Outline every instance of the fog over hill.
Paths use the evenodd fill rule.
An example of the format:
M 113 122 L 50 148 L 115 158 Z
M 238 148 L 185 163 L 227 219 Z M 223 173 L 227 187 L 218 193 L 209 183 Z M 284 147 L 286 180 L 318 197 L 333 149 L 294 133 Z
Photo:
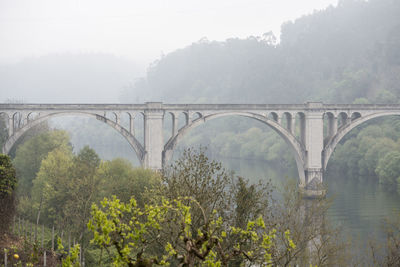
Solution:
M 307 101 L 321 101 L 335 103 L 369 102 L 380 103 L 397 102 L 400 95 L 399 69 L 400 63 L 400 1 L 386 0 L 361 1 L 357 0 L 345 0 L 340 2 L 336 8 L 332 6 L 283 24 L 281 30 L 281 40 L 278 44 L 274 35 L 270 31 L 260 36 L 251 36 L 247 38 L 230 38 L 222 42 L 204 39 L 184 48 L 176 50 L 164 56 L 149 67 L 147 75 L 137 81 L 123 100 L 128 103 L 138 92 L 146 92 L 153 101 L 195 103 L 300 103 Z
M 134 78 L 144 74 L 144 67 L 132 61 L 107 54 L 92 53 L 88 54 L 75 54 L 65 53 L 63 54 L 55 54 L 34 58 L 30 58 L 14 64 L 0 65 L 0 102 L 11 101 L 20 101 L 30 103 L 117 103 L 122 90 L 134 81 Z

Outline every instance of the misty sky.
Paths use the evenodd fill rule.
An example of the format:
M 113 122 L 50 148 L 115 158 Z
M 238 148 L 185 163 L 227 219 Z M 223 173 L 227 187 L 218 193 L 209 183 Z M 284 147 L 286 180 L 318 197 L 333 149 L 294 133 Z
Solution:
M 282 23 L 333 5 L 337 5 L 337 0 L 166 0 L 0 0 L 0 102 L 16 101 L 30 103 L 117 103 L 137 78 L 145 75 L 146 68 L 163 54 L 185 47 L 205 37 L 211 40 L 221 41 L 234 37 L 245 38 L 252 35 L 259 36 L 272 30 L 278 37 Z M 146 100 L 142 92 L 132 92 L 138 102 Z
M 253 35 L 260 35 L 271 30 L 279 36 L 280 26 L 284 21 L 292 20 L 300 16 L 328 6 L 337 4 L 337 0 L 183 0 L 112 0 L 0 0 L 0 63 L 9 62 L 15 62 L 25 57 L 40 56 L 50 53 L 62 53 L 66 52 L 79 53 L 110 53 L 132 59 L 138 63 L 146 66 L 160 56 L 178 48 L 184 47 L 206 36 L 210 40 L 224 40 L 231 37 L 239 37 L 243 38 Z

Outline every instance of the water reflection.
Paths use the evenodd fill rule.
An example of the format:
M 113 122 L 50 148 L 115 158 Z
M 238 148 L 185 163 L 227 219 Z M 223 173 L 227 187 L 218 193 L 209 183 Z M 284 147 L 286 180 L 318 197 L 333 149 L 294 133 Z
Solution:
M 384 236 L 382 229 L 382 223 L 385 218 L 389 218 L 395 214 L 400 212 L 400 197 L 396 192 L 392 192 L 382 187 L 375 181 L 370 179 L 368 180 L 347 179 L 344 177 L 336 177 L 332 174 L 328 174 L 325 180 L 328 190 L 328 197 L 333 197 L 334 199 L 331 207 L 328 211 L 328 216 L 337 224 L 342 225 L 345 232 L 352 234 L 353 238 L 358 239 L 363 243 L 371 236 L 383 240 Z
M 345 236 L 351 236 L 353 241 L 361 247 L 366 244 L 367 239 L 373 235 L 378 241 L 383 241 L 384 235 L 381 225 L 384 219 L 389 217 L 396 213 L 400 213 L 400 196 L 395 192 L 391 192 L 380 186 L 377 182 L 370 179 L 360 181 L 343 177 L 337 177 L 333 174 L 329 172 L 324 179 L 327 187 L 327 197 L 333 199 L 331 207 L 329 208 L 327 216 L 336 226 L 341 226 Z M 280 189 L 287 178 L 292 179 L 297 179 L 297 174 L 292 170 L 290 171 L 278 169 L 277 166 L 272 166 L 264 161 L 252 161 L 240 159 L 224 159 L 218 158 L 227 169 L 233 170 L 238 175 L 248 178 L 251 182 L 256 182 L 260 179 L 270 179 L 273 185 Z

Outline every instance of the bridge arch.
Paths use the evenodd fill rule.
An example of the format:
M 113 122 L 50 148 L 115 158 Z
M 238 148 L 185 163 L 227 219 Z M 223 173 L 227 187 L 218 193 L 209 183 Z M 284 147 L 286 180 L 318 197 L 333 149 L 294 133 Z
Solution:
M 29 112 L 26 116 L 26 121 L 27 123 L 31 121 L 35 120 L 35 118 L 40 117 L 40 113 L 33 111 L 31 112 Z
M 249 118 L 254 119 L 263 123 L 269 126 L 279 134 L 285 141 L 291 149 L 295 157 L 296 162 L 300 181 L 300 185 L 305 185 L 306 181 L 305 176 L 305 149 L 292 134 L 277 122 L 259 114 L 247 112 L 239 112 L 234 111 L 230 112 L 223 112 L 211 114 L 200 117 L 189 124 L 180 129 L 176 135 L 171 137 L 166 144 L 164 148 L 163 155 L 163 165 L 171 159 L 173 151 L 176 146 L 182 139 L 186 133 L 207 121 L 217 118 L 221 117 L 232 116 L 240 116 Z
M 123 136 L 128 142 L 131 146 L 135 152 L 142 166 L 144 160 L 145 152 L 144 148 L 136 138 L 130 134 L 130 132 L 123 127 L 117 123 L 105 117 L 95 113 L 83 112 L 77 112 L 59 112 L 51 113 L 43 115 L 38 118 L 29 121 L 24 125 L 20 128 L 15 130 L 13 135 L 8 138 L 2 148 L 4 154 L 8 154 L 12 148 L 23 134 L 27 132 L 28 130 L 44 121 L 54 117 L 69 115 L 87 116 L 92 117 L 105 123 L 110 126 Z
M 353 112 L 350 117 L 350 121 L 352 122 L 357 119 L 362 117 L 361 113 L 359 112 Z
M 389 112 L 383 112 L 368 114 L 363 116 L 360 112 L 354 112 L 354 117 L 352 121 L 348 124 L 339 129 L 336 135 L 332 136 L 325 147 L 323 151 L 323 167 L 325 171 L 329 161 L 336 147 L 339 143 L 351 130 L 360 125 L 372 119 L 381 117 L 390 116 L 400 115 L 400 111 L 395 112 L 391 111 Z
M 277 112 L 270 112 L 267 117 L 276 122 L 278 122 L 279 118 L 279 116 Z
M 7 124 L 10 117 L 10 115 L 6 112 L 4 112 L 0 111 L 0 116 L 3 116 L 5 121 L 6 121 Z
M 192 122 L 203 117 L 203 114 L 200 112 L 194 112 L 191 116 L 191 120 Z
M 341 128 L 345 127 L 348 122 L 349 116 L 347 112 L 340 112 L 338 115 L 338 129 Z

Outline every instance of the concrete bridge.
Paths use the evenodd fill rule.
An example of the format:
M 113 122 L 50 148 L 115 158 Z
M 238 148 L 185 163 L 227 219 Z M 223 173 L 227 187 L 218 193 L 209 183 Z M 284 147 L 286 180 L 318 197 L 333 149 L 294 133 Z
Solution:
M 0 104 L 0 112 L 8 121 L 8 132 L 9 136 L 2 149 L 3 153 L 8 153 L 22 135 L 28 130 L 39 123 L 52 117 L 63 115 L 84 115 L 93 117 L 111 126 L 127 140 L 136 153 L 143 167 L 160 170 L 171 157 L 174 149 L 185 134 L 192 129 L 205 122 L 219 117 L 237 115 L 254 119 L 270 126 L 284 139 L 291 149 L 296 160 L 299 177 L 299 186 L 310 196 L 323 194 L 321 187 L 324 172 L 335 148 L 342 138 L 355 127 L 373 118 L 391 115 L 400 115 L 400 105 L 346 104 L 325 104 L 318 102 L 311 102 L 303 104 L 165 104 L 158 102 L 151 102 L 143 104 Z M 144 143 L 140 143 L 135 136 L 134 117 L 142 113 L 144 120 Z M 165 115 L 170 113 L 172 118 L 172 133 L 170 138 L 164 142 L 163 124 Z M 185 122 L 184 127 L 178 128 L 178 114 L 184 114 Z M 129 119 L 129 125 L 125 128 L 121 123 L 121 115 L 127 115 Z M 106 114 L 112 114 L 112 120 Z

